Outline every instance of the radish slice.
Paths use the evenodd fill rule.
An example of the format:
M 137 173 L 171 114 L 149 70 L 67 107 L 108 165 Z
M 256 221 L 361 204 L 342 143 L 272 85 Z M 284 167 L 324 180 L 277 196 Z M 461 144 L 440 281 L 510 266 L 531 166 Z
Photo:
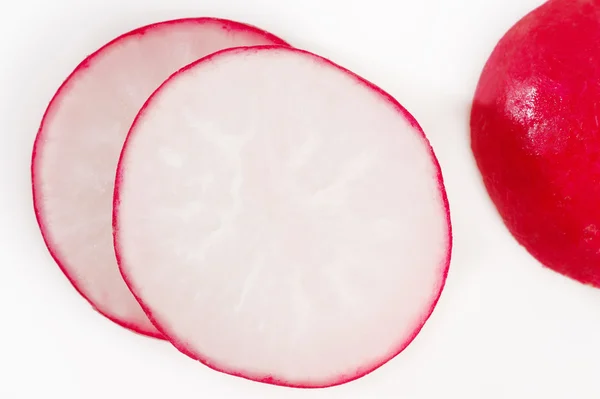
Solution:
M 121 271 L 130 288 L 160 331 L 181 351 L 217 370 L 257 381 L 296 387 L 323 387 L 344 383 L 372 371 L 400 352 L 413 340 L 430 315 L 442 291 L 449 265 L 451 240 L 449 212 L 441 172 L 430 145 L 414 118 L 387 94 L 356 75 L 314 54 L 279 46 L 225 50 L 189 66 L 169 79 L 147 102 L 130 131 L 118 169 L 114 213 L 115 243 Z
M 59 89 L 46 111 L 33 149 L 32 172 L 33 192 L 36 215 L 46 244 L 53 257 L 74 286 L 98 311 L 117 323 L 134 331 L 152 336 L 161 336 L 147 318 L 125 285 L 118 270 L 112 243 L 112 198 L 116 168 L 122 145 L 135 116 L 150 94 L 169 76 L 183 66 L 215 51 L 230 47 L 263 44 L 286 44 L 279 39 L 259 29 L 231 21 L 203 18 L 163 22 L 138 29 L 121 36 L 100 49 L 80 64 Z

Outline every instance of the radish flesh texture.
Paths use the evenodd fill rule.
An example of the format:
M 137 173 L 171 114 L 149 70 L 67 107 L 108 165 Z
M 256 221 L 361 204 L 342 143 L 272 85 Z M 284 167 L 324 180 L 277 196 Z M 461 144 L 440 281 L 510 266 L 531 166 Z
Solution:
M 429 142 L 413 117 L 386 93 L 352 73 L 314 54 L 279 46 L 224 50 L 189 66 L 169 79 L 149 100 L 133 124 L 122 153 L 117 175 L 114 210 L 115 246 L 123 277 L 154 323 L 179 350 L 219 371 L 270 384 L 310 388 L 337 385 L 361 377 L 394 357 L 414 339 L 430 315 L 442 291 L 449 265 L 451 246 L 449 209 L 439 166 Z
M 471 120 L 472 149 L 488 192 L 509 230 L 526 249 L 546 267 L 583 283 L 600 288 L 600 106 L 598 102 L 600 95 L 600 22 L 600 1 L 578 0 L 554 0 L 545 4 L 522 19 L 502 38 L 485 66 L 474 98 Z
M 103 47 L 80 64 L 62 85 L 51 102 L 44 117 L 35 143 L 32 164 L 32 174 L 35 210 L 46 243 L 53 257 L 78 291 L 101 313 L 121 325 L 140 333 L 159 337 L 159 333 L 150 322 L 122 280 L 116 261 L 112 239 L 112 202 L 116 169 L 123 142 L 137 113 L 152 92 L 166 79 L 180 68 L 199 58 L 228 47 L 262 44 L 285 44 L 281 40 L 261 30 L 235 22 L 206 18 L 198 18 L 163 22 L 135 30 L 120 37 Z

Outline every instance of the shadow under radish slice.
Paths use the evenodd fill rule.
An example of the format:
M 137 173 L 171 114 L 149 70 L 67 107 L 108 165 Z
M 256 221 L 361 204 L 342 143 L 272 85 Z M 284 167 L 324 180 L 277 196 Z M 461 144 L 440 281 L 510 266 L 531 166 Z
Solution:
M 208 18 L 195 18 L 163 22 L 138 29 L 117 38 L 97 51 L 80 64 L 62 85 L 52 100 L 45 114 L 34 145 L 32 164 L 32 181 L 35 213 L 46 244 L 53 257 L 74 286 L 99 312 L 122 326 L 143 334 L 159 337 L 159 333 L 150 322 L 122 280 L 115 258 L 112 237 L 112 203 L 116 168 L 123 143 L 131 124 L 142 105 L 157 87 L 174 72 L 193 61 L 224 48 L 263 44 L 285 44 L 282 40 L 257 28 L 231 21 Z
M 414 118 L 386 93 L 347 70 L 311 53 L 279 46 L 224 50 L 194 63 L 175 74 L 152 95 L 134 122 L 121 155 L 115 190 L 114 217 L 115 245 L 121 271 L 128 285 L 160 331 L 181 351 L 218 371 L 271 384 L 308 388 L 332 386 L 359 378 L 394 357 L 413 340 L 430 315 L 442 291 L 450 263 L 451 241 L 449 210 L 440 169 L 430 145 Z

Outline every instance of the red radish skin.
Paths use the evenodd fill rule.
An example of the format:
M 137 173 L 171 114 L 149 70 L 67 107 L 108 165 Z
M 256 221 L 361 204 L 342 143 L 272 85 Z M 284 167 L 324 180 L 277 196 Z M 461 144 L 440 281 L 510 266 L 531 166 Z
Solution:
M 113 212 L 115 249 L 123 278 L 157 328 L 183 353 L 217 371 L 263 383 L 300 388 L 322 388 L 346 383 L 368 374 L 399 354 L 412 342 L 430 316 L 443 290 L 449 267 L 452 242 L 450 214 L 441 171 L 430 144 L 415 119 L 390 95 L 344 68 L 311 53 L 279 46 L 223 50 L 188 66 L 171 77 L 150 98 L 139 113 L 126 140 L 118 167 Z
M 121 278 L 116 261 L 112 241 L 112 196 L 117 163 L 123 142 L 137 113 L 148 97 L 162 82 L 178 69 L 200 58 L 223 48 L 261 44 L 286 44 L 282 40 L 260 29 L 236 22 L 211 18 L 190 18 L 163 22 L 139 28 L 115 39 L 85 59 L 71 74 L 61 86 L 48 106 L 35 141 L 32 160 L 32 182 L 35 213 L 45 242 L 51 255 L 75 288 L 97 311 L 116 323 L 137 333 L 160 338 L 160 334 L 149 321 Z
M 546 267 L 585 284 L 600 287 L 600 125 L 600 84 L 600 1 L 580 0 L 554 0 L 543 5 L 519 21 L 500 41 L 484 68 L 474 98 L 471 119 L 472 150 L 489 194 L 509 230 L 526 249 Z

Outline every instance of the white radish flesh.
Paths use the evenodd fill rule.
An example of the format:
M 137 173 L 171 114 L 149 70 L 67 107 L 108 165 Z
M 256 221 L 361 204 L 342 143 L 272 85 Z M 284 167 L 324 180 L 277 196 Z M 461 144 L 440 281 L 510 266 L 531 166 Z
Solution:
M 124 279 L 159 329 L 179 350 L 219 371 L 272 384 L 299 387 L 323 387 L 344 383 L 370 372 L 403 350 L 415 337 L 432 312 L 442 290 L 448 270 L 451 248 L 451 231 L 448 206 L 438 162 L 418 123 L 393 98 L 359 77 L 316 55 L 278 45 L 219 52 L 175 74 L 151 97 L 136 119 L 121 155 L 116 186 L 114 210 L 115 246 Z
M 284 44 L 281 40 L 261 30 L 235 22 L 205 18 L 198 18 L 163 22 L 135 30 L 116 39 L 86 59 L 65 81 L 52 100 L 43 119 L 35 144 L 32 163 L 32 174 L 35 211 L 46 243 L 53 257 L 78 291 L 100 312 L 117 323 L 138 332 L 153 336 L 160 336 L 131 294 L 120 276 L 114 253 L 111 220 L 115 173 L 121 148 L 133 120 L 148 97 L 163 81 L 180 68 L 199 58 L 224 48 L 262 44 Z

